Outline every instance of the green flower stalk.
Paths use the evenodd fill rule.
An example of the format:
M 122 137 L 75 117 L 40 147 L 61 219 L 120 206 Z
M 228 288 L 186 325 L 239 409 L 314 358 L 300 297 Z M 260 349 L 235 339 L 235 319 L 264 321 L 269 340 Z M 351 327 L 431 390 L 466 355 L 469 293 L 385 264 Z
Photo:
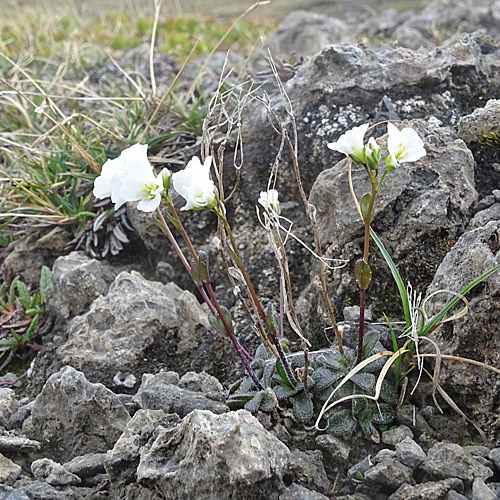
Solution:
M 369 139 L 368 144 L 364 146 L 364 136 L 369 127 L 368 123 L 354 128 L 342 135 L 336 142 L 327 144 L 327 148 L 343 153 L 356 164 L 364 167 L 369 177 L 372 192 L 364 194 L 360 205 L 362 218 L 364 225 L 364 242 L 363 257 L 356 262 L 354 271 L 360 294 L 360 311 L 357 356 L 357 363 L 362 362 L 364 331 L 364 316 L 366 305 L 366 292 L 371 282 L 372 272 L 368 263 L 371 225 L 374 219 L 374 212 L 376 196 L 387 173 L 393 171 L 403 162 L 414 162 L 426 155 L 422 141 L 414 129 L 407 127 L 400 130 L 391 123 L 388 123 L 388 139 L 387 143 L 388 153 L 384 160 L 385 169 L 377 183 L 381 158 L 381 151 L 376 141 L 373 137 Z

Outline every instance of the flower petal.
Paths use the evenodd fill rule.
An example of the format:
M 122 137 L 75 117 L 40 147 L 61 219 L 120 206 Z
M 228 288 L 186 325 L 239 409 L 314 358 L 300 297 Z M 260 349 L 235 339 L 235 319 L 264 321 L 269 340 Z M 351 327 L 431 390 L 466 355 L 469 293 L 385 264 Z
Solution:
M 148 145 L 136 144 L 124 150 L 123 150 L 120 156 L 125 163 L 128 175 L 133 175 L 139 177 L 147 175 L 153 170 L 151 165 L 147 158 L 147 153 Z
M 152 212 L 156 210 L 160 204 L 161 200 L 161 196 L 158 194 L 152 199 L 143 199 L 138 203 L 137 208 L 142 211 L 147 212 Z
M 145 191 L 145 184 L 141 180 L 134 177 L 128 177 L 123 180 L 120 191 L 120 195 L 127 201 L 137 201 L 142 199 L 147 198 Z

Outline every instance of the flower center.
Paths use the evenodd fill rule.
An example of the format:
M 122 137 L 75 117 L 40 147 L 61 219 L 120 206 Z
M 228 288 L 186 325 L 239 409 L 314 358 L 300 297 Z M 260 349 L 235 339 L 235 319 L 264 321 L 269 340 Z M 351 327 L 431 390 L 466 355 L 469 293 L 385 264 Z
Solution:
M 403 143 L 399 143 L 396 155 L 396 159 L 399 160 L 400 160 L 407 157 L 408 155 L 408 153 L 404 144 Z
M 148 200 L 153 200 L 156 196 L 155 190 L 156 191 L 157 191 L 159 187 L 159 185 L 153 182 L 147 182 L 141 190 L 146 196 Z

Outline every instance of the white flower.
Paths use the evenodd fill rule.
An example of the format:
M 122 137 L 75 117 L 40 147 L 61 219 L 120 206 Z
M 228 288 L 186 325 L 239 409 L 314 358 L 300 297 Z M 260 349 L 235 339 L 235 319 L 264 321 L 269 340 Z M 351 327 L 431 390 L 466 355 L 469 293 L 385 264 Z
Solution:
M 151 212 L 157 209 L 161 201 L 161 196 L 165 189 L 164 184 L 165 179 L 169 177 L 170 173 L 168 169 L 163 169 L 157 177 L 154 172 L 150 164 L 148 169 L 138 166 L 133 170 L 133 174 L 128 176 L 123 180 L 120 191 L 122 198 L 126 201 L 138 201 L 137 208 L 142 211 Z
M 260 196 L 258 200 L 258 203 L 267 209 L 273 210 L 276 214 L 280 215 L 280 207 L 278 197 L 279 196 L 278 191 L 274 189 L 269 190 L 260 192 Z
M 119 190 L 123 177 L 126 175 L 125 160 L 120 156 L 111 160 L 107 160 L 102 167 L 100 175 L 95 179 L 93 193 L 96 198 L 101 199 L 112 197 L 114 190 L 115 194 L 119 194 Z
M 208 155 L 203 164 L 197 156 L 194 156 L 182 171 L 172 174 L 172 180 L 174 189 L 186 200 L 186 205 L 180 210 L 198 210 L 206 208 L 213 209 L 217 204 L 218 193 L 214 183 L 210 178 L 210 169 L 212 161 L 212 157 Z
M 368 128 L 369 124 L 365 124 L 358 127 L 356 127 L 344 133 L 336 142 L 327 144 L 328 148 L 342 153 L 348 156 L 356 163 L 361 165 L 366 163 L 366 158 L 364 145 L 363 143 L 365 134 Z
M 101 175 L 94 182 L 94 195 L 98 198 L 110 197 L 115 204 L 115 210 L 126 202 L 133 201 L 138 201 L 137 209 L 148 212 L 155 211 L 161 201 L 161 195 L 168 183 L 170 176 L 168 169 L 163 169 L 157 177 L 147 158 L 147 145 L 136 144 L 122 151 L 119 157 L 113 160 L 108 160 L 102 167 Z
M 414 162 L 426 155 L 426 151 L 423 146 L 423 142 L 414 129 L 408 127 L 404 128 L 400 131 L 392 123 L 388 123 L 388 136 L 387 147 L 390 155 L 386 159 L 386 167 L 389 171 L 394 169 L 404 162 Z

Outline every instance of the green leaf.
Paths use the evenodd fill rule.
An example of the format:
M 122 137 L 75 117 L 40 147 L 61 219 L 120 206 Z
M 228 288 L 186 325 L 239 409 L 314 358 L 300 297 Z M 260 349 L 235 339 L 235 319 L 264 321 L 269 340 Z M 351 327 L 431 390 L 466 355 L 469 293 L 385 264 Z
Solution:
M 273 375 L 275 371 L 275 365 L 272 363 L 268 363 L 264 365 L 263 376 L 262 374 L 261 382 L 264 387 L 270 387 L 271 385 L 271 380 Z
M 246 404 L 244 405 L 244 409 L 252 413 L 256 413 L 259 409 L 264 393 L 263 391 L 258 391 L 252 399 L 248 400 Z
M 39 319 L 39 315 L 36 315 L 31 322 L 29 327 L 22 337 L 22 343 L 25 344 L 31 340 L 36 332 L 36 331 L 38 327 Z
M 291 387 L 294 387 L 294 384 L 289 379 L 286 373 L 286 371 L 280 359 L 276 359 L 276 372 L 283 381 L 284 382 Z
M 361 203 L 361 209 L 363 220 L 366 224 L 366 222 L 370 224 L 373 220 L 373 212 L 371 215 L 369 214 L 371 201 L 372 197 L 370 193 L 366 193 L 362 198 Z
M 411 328 L 411 318 L 409 302 L 408 296 L 406 288 L 397 268 L 390 255 L 387 251 L 385 247 L 382 242 L 374 231 L 370 227 L 370 234 L 383 256 L 390 269 L 397 286 L 400 296 L 403 308 L 405 318 L 406 328 Z
M 279 384 L 273 388 L 275 394 L 278 400 L 283 400 L 295 395 L 304 388 L 302 383 L 298 383 L 295 388 L 287 384 Z
M 225 335 L 229 335 L 225 327 L 223 322 L 219 316 L 211 313 L 208 316 L 209 323 L 212 327 L 217 330 L 221 333 Z M 233 328 L 232 319 L 231 319 L 229 310 L 225 307 L 221 305 L 221 311 L 224 318 L 229 327 Z
M 44 309 L 39 308 L 37 307 L 33 307 L 35 308 L 26 309 L 26 315 L 31 316 L 40 315 L 44 313 Z
M 322 391 L 333 384 L 336 381 L 341 378 L 343 374 L 340 372 L 335 372 L 325 367 L 320 367 L 313 372 L 311 376 L 315 383 L 315 387 L 316 391 Z
M 255 352 L 254 359 L 254 361 L 259 360 L 267 360 L 271 358 L 272 356 L 267 350 L 264 344 L 259 344 Z
M 343 436 L 353 431 L 356 427 L 357 423 L 352 416 L 351 411 L 346 409 L 336 412 L 329 420 L 328 431 L 335 436 Z
M 30 293 L 26 284 L 19 279 L 16 283 L 17 292 L 20 303 L 24 306 L 22 307 L 26 308 L 30 306 L 31 300 Z
M 309 421 L 313 416 L 314 411 L 312 399 L 307 395 L 303 392 L 302 392 L 296 396 L 293 401 L 293 413 L 298 422 L 305 423 Z
M 365 412 L 368 407 L 368 400 L 365 398 L 362 397 L 358 398 L 354 398 L 352 401 L 352 411 L 353 415 L 357 416 Z
M 18 298 L 19 302 L 25 310 L 28 309 L 30 309 L 31 305 L 31 301 L 30 299 L 26 300 L 25 298 Z
M 374 332 L 370 332 L 365 335 L 363 341 L 363 358 L 367 358 L 371 355 L 374 348 L 379 339 L 380 335 L 378 333 Z
M 398 393 L 392 384 L 386 380 L 383 380 L 381 386 L 380 394 L 380 398 L 384 401 L 389 404 L 395 405 L 398 401 L 399 398 Z
M 344 357 L 340 353 L 332 351 L 325 351 L 317 356 L 317 361 L 330 368 L 336 371 L 344 371 L 345 366 L 342 361 Z
M 360 372 L 352 375 L 351 380 L 353 383 L 364 391 L 368 391 L 371 394 L 374 390 L 376 382 L 376 378 L 374 374 Z
M 372 277 L 372 272 L 370 267 L 368 263 L 363 259 L 358 259 L 355 264 L 354 269 L 355 278 L 358 285 L 361 290 L 367 290 L 371 281 Z
M 358 420 L 358 424 L 365 437 L 375 442 L 380 442 L 380 436 L 378 432 L 375 428 L 371 420 L 372 419 L 364 419 L 362 420 Z
M 231 410 L 242 409 L 248 401 L 252 399 L 256 394 L 255 390 L 254 392 L 242 393 L 236 393 L 232 395 L 227 399 L 226 403 Z
M 16 296 L 17 283 L 21 280 L 20 279 L 17 275 L 12 281 L 10 287 L 8 295 L 7 302 L 9 304 L 13 304 L 15 300 Z
M 277 404 L 277 399 L 272 389 L 268 388 L 264 391 L 262 398 L 260 406 L 260 410 L 264 412 L 270 412 L 276 408 Z
M 371 418 L 373 423 L 380 425 L 386 425 L 392 422 L 395 417 L 395 412 L 392 406 L 386 403 L 381 402 L 374 405 L 372 412 L 372 416 Z

